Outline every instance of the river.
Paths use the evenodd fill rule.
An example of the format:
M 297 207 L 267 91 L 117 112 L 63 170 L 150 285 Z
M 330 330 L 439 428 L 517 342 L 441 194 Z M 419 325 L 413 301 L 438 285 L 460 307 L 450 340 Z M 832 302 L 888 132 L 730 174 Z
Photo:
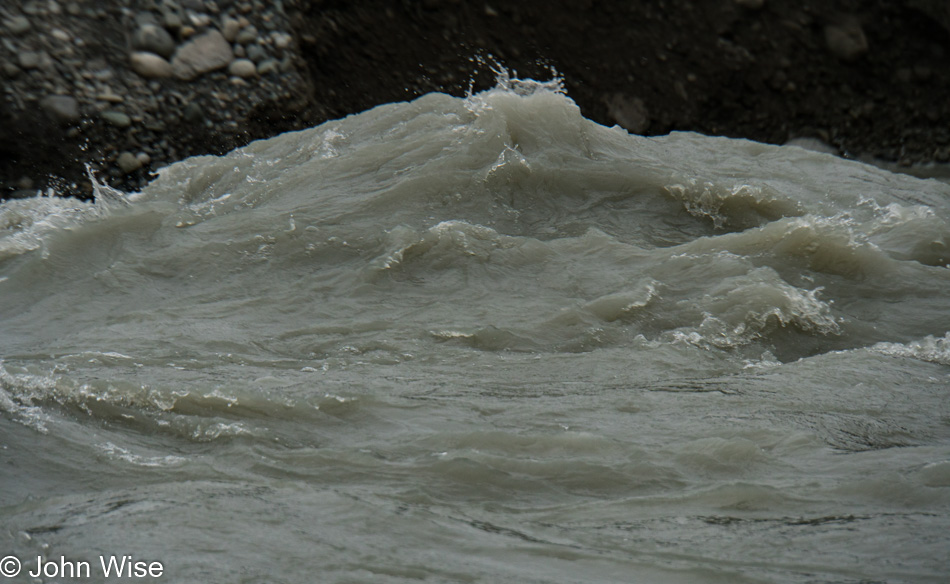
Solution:
M 56 582 L 87 566 L 73 581 L 103 582 L 109 557 L 162 567 L 133 581 L 225 583 L 375 582 L 662 583 L 945 582 L 950 562 L 950 186 L 806 150 L 683 133 L 649 139 L 589 122 L 556 83 L 503 78 L 495 89 L 463 98 L 432 94 L 252 144 L 221 157 L 196 157 L 169 166 L 141 192 L 126 195 L 97 184 L 96 203 L 44 196 L 0 204 L 0 566 L 15 582 Z

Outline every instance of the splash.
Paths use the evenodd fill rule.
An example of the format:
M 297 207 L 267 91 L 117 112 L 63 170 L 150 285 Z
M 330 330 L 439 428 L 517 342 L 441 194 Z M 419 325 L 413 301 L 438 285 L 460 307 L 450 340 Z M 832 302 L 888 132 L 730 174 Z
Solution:
M 99 182 L 96 177 L 89 163 L 85 165 L 86 172 L 92 186 L 94 199 L 98 203 L 103 215 L 111 208 L 129 206 L 131 202 L 139 193 L 126 193 L 109 185 L 105 182 Z
M 546 81 L 541 81 L 525 78 L 519 78 L 516 70 L 507 68 L 490 53 L 486 55 L 479 54 L 469 60 L 479 67 L 488 68 L 495 77 L 495 88 L 523 96 L 529 96 L 540 91 L 552 92 L 567 95 L 563 75 L 559 73 L 554 66 L 549 64 L 545 66 L 550 74 L 550 79 Z M 470 77 L 466 97 L 471 98 L 474 94 L 475 74 Z

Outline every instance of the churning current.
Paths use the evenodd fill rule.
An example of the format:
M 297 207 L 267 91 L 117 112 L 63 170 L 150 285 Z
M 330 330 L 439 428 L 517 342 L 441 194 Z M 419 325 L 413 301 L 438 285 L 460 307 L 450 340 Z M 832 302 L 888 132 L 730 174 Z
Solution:
M 556 84 L 508 79 L 492 90 L 464 98 L 433 94 L 255 143 L 220 157 L 195 157 L 168 167 L 141 193 L 125 195 L 98 184 L 95 204 L 49 197 L 4 202 L 0 214 L 0 556 L 23 569 L 10 582 L 57 582 L 88 562 L 82 581 L 105 582 L 99 561 L 159 562 L 164 572 L 132 581 L 216 583 L 384 582 L 573 583 L 945 582 L 950 562 L 950 187 L 803 150 L 685 133 L 647 139 L 588 121 Z

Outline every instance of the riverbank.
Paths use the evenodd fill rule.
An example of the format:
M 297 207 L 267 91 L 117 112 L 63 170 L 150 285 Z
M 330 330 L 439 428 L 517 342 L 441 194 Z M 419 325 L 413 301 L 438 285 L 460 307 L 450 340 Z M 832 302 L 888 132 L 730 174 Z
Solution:
M 904 166 L 950 160 L 950 10 L 941 2 L 727 0 L 699 3 L 677 0 L 632 4 L 589 2 L 468 3 L 455 0 L 337 2 L 333 1 L 189 0 L 170 2 L 116 0 L 94 3 L 81 0 L 16 0 L 0 8 L 0 196 L 29 196 L 40 190 L 85 197 L 92 193 L 84 165 L 118 189 L 137 190 L 162 166 L 188 156 L 224 152 L 248 142 L 438 90 L 457 95 L 493 84 L 488 56 L 526 77 L 548 77 L 555 69 L 586 117 L 648 136 L 684 130 L 780 143 L 799 138 L 815 139 L 844 156 L 873 157 Z

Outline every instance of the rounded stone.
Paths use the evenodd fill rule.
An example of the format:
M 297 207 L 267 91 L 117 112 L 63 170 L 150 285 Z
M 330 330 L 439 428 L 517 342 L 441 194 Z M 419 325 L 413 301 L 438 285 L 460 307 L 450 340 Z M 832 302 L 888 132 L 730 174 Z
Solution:
M 869 47 L 866 37 L 860 24 L 855 19 L 841 24 L 825 26 L 825 39 L 829 49 L 837 58 L 846 61 L 852 61 L 867 53 Z
M 257 44 L 252 44 L 247 47 L 246 52 L 247 58 L 257 63 L 258 63 L 267 59 L 268 55 L 264 48 Z
M 138 170 L 142 167 L 142 163 L 133 153 L 126 151 L 119 155 L 116 161 L 117 165 L 124 174 L 129 174 Z
M 238 33 L 234 40 L 240 44 L 247 44 L 252 43 L 256 41 L 258 36 L 258 32 L 256 28 L 252 25 L 245 28 Z
M 263 76 L 268 74 L 275 73 L 279 71 L 280 63 L 275 59 L 269 59 L 260 63 L 257 67 L 258 74 Z
M 230 43 L 234 42 L 241 28 L 241 26 L 238 20 L 231 18 L 224 18 L 221 27 L 221 31 L 226 40 Z
M 5 24 L 7 29 L 14 35 L 20 35 L 28 32 L 31 28 L 31 24 L 30 20 L 23 16 L 16 16 L 5 22 Z
M 78 100 L 70 96 L 60 95 L 49 95 L 40 101 L 40 106 L 52 117 L 56 120 L 62 123 L 71 123 L 79 121 L 80 117 Z
M 22 8 L 23 12 L 29 15 L 33 16 L 41 14 L 45 12 L 40 3 L 34 0 L 29 0 L 23 3 Z
M 133 52 L 130 57 L 130 67 L 139 75 L 146 78 L 159 78 L 170 77 L 173 72 L 171 64 L 160 56 L 156 54 L 148 52 Z
M 607 105 L 608 115 L 619 125 L 628 131 L 635 134 L 642 134 L 649 128 L 651 121 L 645 102 L 640 97 L 632 97 L 618 92 L 605 97 L 603 101 Z
M 50 31 L 50 35 L 57 40 L 61 42 L 69 42 L 73 39 L 68 32 L 55 28 Z
M 163 22 L 165 27 L 170 30 L 179 30 L 183 26 L 183 22 L 181 16 L 174 12 L 169 11 L 163 14 Z
M 139 27 L 147 25 L 158 25 L 159 23 L 157 18 L 152 12 L 148 11 L 141 11 L 136 14 L 134 18 L 135 25 Z
M 105 111 L 100 114 L 100 118 L 111 125 L 120 128 L 126 128 L 130 126 L 132 122 L 130 117 L 122 112 L 112 111 Z
M 285 33 L 275 33 L 271 36 L 275 47 L 281 50 L 289 48 L 293 42 L 293 38 L 289 34 Z
M 187 121 L 193 123 L 197 122 L 203 119 L 204 116 L 201 108 L 196 102 L 190 102 L 185 108 L 182 114 L 183 118 Z
M 248 59 L 237 59 L 230 64 L 228 70 L 231 75 L 242 78 L 249 78 L 257 75 L 257 70 L 254 62 Z
M 208 27 L 211 23 L 211 17 L 206 14 L 200 13 L 192 13 L 188 15 L 191 25 L 201 29 Z
M 4 62 L 2 66 L 4 76 L 9 78 L 13 78 L 19 75 L 21 71 L 19 67 L 13 63 L 8 62 Z
M 177 50 L 172 61 L 172 68 L 176 77 L 186 81 L 191 80 L 205 73 L 226 67 L 234 60 L 232 48 L 218 30 L 213 29 L 188 41 Z
M 41 61 L 41 56 L 39 52 L 31 51 L 23 51 L 18 54 L 18 63 L 21 68 L 28 70 L 38 68 Z
M 142 51 L 154 53 L 167 59 L 174 53 L 176 45 L 174 40 L 168 32 L 163 28 L 155 24 L 144 24 L 137 29 L 133 35 L 132 40 L 132 44 L 135 49 Z

